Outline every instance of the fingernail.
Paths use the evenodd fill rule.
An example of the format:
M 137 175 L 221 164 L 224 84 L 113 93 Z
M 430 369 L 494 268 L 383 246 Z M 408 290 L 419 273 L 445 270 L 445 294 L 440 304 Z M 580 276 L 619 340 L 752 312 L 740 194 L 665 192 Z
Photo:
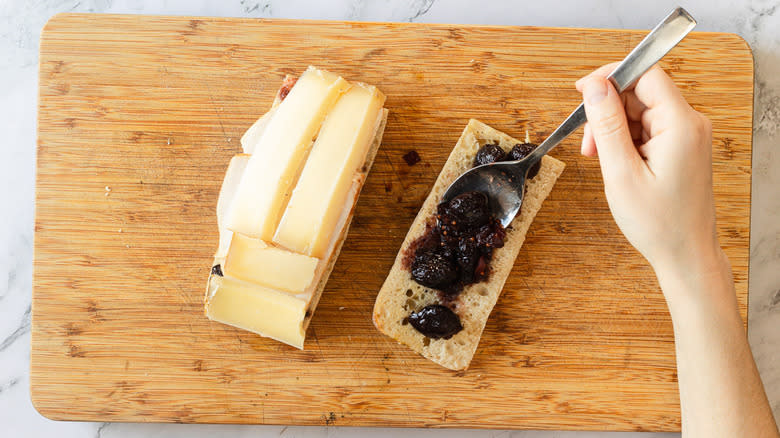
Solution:
M 584 94 L 586 102 L 591 105 L 595 105 L 601 102 L 607 95 L 608 91 L 605 79 L 595 78 L 586 82 L 584 86 Z

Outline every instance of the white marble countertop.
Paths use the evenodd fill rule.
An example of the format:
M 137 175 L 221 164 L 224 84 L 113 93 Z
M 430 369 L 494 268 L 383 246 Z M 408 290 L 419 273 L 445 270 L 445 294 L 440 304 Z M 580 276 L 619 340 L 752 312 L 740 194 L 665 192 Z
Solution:
M 65 11 L 212 16 L 293 18 L 593 27 L 648 29 L 680 2 L 700 21 L 697 30 L 733 32 L 745 38 L 753 49 L 756 67 L 754 123 L 749 338 L 776 417 L 780 418 L 780 219 L 780 9 L 780 0 L 708 0 L 640 2 L 614 2 L 610 0 L 576 0 L 536 2 L 516 2 L 509 0 L 257 0 L 43 0 L 39 1 L 7 0 L 0 2 L 0 80 L 6 84 L 1 90 L 0 125 L 5 139 L 1 144 L 0 182 L 6 202 L 0 212 L 0 428 L 7 437 L 57 436 L 62 438 L 87 436 L 106 437 L 198 437 L 202 436 L 247 437 L 388 437 L 400 435 L 425 437 L 562 437 L 579 438 L 605 436 L 601 433 L 575 432 L 410 430 L 321 427 L 244 426 L 55 422 L 36 413 L 29 398 L 30 305 L 31 297 L 38 44 L 40 30 L 50 15 Z M 615 437 L 670 437 L 678 434 L 616 433 Z

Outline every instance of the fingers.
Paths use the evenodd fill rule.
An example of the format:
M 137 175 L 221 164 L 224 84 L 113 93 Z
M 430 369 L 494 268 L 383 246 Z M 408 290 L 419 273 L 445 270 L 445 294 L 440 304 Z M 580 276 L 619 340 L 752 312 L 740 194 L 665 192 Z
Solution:
M 597 152 L 595 142 L 589 124 L 586 123 L 584 127 L 584 132 L 581 144 L 581 154 L 588 157 L 597 157 Z M 644 129 L 640 122 L 629 121 L 628 124 L 629 129 L 633 143 L 637 147 L 647 142 L 650 138 L 649 134 Z M 645 156 L 640 149 L 640 156 L 645 159 Z
M 650 139 L 651 138 L 649 133 L 647 129 L 643 127 L 643 129 L 641 133 L 641 144 L 643 144 L 647 143 Z M 642 156 L 645 157 L 645 155 Z
M 645 107 L 651 109 L 662 105 L 671 105 L 677 107 L 687 107 L 689 106 L 672 80 L 658 65 L 655 65 L 639 78 L 634 88 L 634 93 L 639 101 L 643 103 Z
M 692 110 L 670 77 L 657 64 L 648 70 L 636 83 L 620 96 L 606 77 L 618 66 L 617 62 L 603 66 L 577 81 L 575 85 L 578 91 L 582 92 L 588 119 L 582 141 L 581 154 L 591 157 L 598 156 L 605 180 L 632 172 L 642 167 L 649 172 L 650 159 L 654 149 L 649 145 L 655 137 L 679 125 L 681 120 L 687 120 Z
M 629 109 L 629 117 L 638 119 L 632 116 L 647 108 L 651 108 L 659 105 L 663 102 L 687 105 L 679 90 L 669 76 L 656 64 L 643 74 L 635 84 L 626 90 L 635 90 L 636 101 L 626 107 Z M 616 68 L 619 63 L 615 62 L 603 66 L 576 81 L 575 86 L 578 91 L 582 92 L 582 87 L 585 81 L 594 76 L 606 77 Z
M 628 122 L 628 126 L 632 141 L 636 144 L 640 143 L 641 139 L 641 135 L 643 128 L 640 122 L 633 121 L 629 120 Z
M 581 154 L 588 157 L 595 157 L 597 153 L 596 152 L 596 147 L 595 143 L 589 124 L 586 123 L 584 127 L 584 131 L 581 148 Z
M 645 142 L 637 148 L 638 151 L 642 157 L 647 158 L 652 156 L 650 149 L 654 146 L 649 142 Z
M 575 86 L 578 91 L 582 92 L 582 85 L 587 78 L 594 76 L 606 77 L 616 68 L 619 63 L 617 62 L 604 65 L 580 79 L 575 82 Z
M 647 108 L 643 102 L 642 103 L 633 91 L 627 91 L 622 94 L 623 99 L 625 103 L 626 114 L 629 121 L 642 121 L 642 115 Z
M 610 82 L 603 77 L 596 75 L 591 75 L 584 80 L 582 84 L 583 99 L 591 133 L 594 140 L 605 180 L 619 174 L 625 174 L 627 169 L 633 169 L 641 159 L 637 153 L 627 121 L 625 109 L 618 94 Z

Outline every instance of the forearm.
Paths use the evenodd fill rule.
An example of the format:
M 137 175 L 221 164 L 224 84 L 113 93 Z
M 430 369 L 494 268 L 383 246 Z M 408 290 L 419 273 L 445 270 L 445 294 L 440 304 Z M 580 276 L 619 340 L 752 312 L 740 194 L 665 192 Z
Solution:
M 729 262 L 720 250 L 709 264 L 688 270 L 668 268 L 655 269 L 668 303 L 674 327 L 682 415 L 683 435 L 693 437 L 778 437 L 777 429 L 752 356 L 738 309 Z

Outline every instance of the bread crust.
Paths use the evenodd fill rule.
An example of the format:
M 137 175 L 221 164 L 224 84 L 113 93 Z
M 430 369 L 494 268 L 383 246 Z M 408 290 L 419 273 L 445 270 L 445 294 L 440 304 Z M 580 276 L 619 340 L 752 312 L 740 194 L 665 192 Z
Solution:
M 496 143 L 506 151 L 516 144 L 521 142 L 475 119 L 471 119 L 465 128 L 407 234 L 393 265 L 376 299 L 373 314 L 374 325 L 383 333 L 439 365 L 454 370 L 464 370 L 469 366 L 477 347 L 489 315 L 499 296 L 525 238 L 527 231 L 545 199 L 549 194 L 565 166 L 563 162 L 549 156 L 543 157 L 539 173 L 532 179 L 526 182 L 526 191 L 520 213 L 508 227 L 504 246 L 494 250 L 488 279 L 465 287 L 455 302 L 453 309 L 460 318 L 464 328 L 449 339 L 431 339 L 423 335 L 411 326 L 406 319 L 409 314 L 431 304 L 439 303 L 438 292 L 415 283 L 403 262 L 404 256 L 410 244 L 424 233 L 446 188 L 462 173 L 471 167 L 478 148 L 486 143 Z

